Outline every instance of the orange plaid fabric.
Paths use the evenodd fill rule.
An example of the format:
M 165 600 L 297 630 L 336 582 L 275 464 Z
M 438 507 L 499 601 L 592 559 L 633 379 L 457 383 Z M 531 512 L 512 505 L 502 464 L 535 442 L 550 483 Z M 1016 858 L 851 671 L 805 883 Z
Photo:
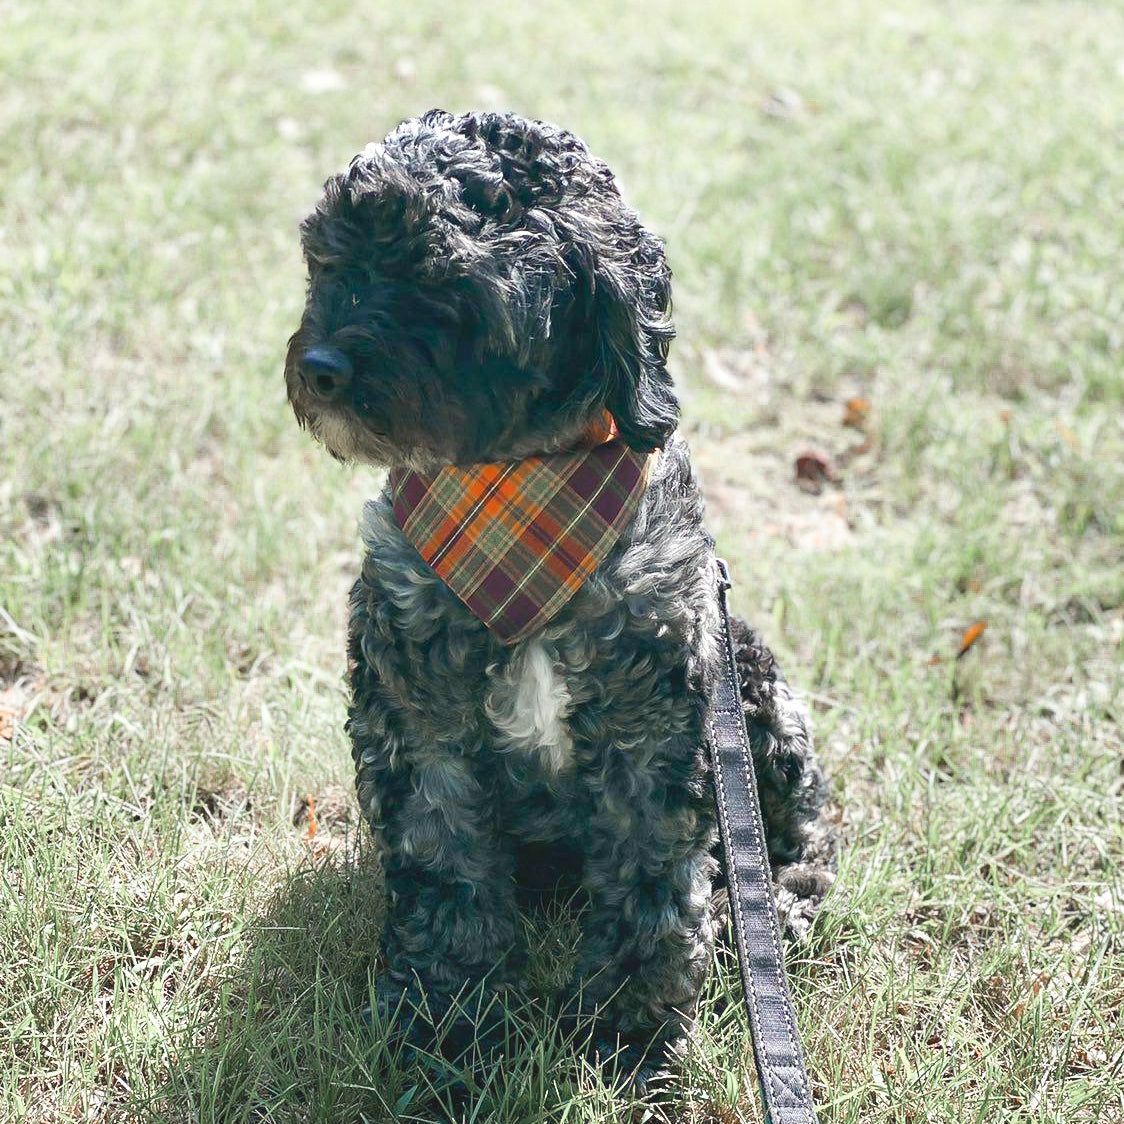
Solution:
M 426 562 L 482 622 L 505 644 L 515 643 L 543 627 L 572 596 L 610 551 L 633 518 L 648 479 L 652 456 L 636 452 L 615 436 L 612 426 L 598 445 L 570 452 L 460 468 L 449 465 L 429 474 L 395 469 L 388 479 L 395 520 Z

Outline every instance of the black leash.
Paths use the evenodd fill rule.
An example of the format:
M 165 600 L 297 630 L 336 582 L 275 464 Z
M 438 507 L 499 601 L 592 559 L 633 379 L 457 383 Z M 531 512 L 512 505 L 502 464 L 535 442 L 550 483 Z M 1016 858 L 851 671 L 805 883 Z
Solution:
M 751 753 L 742 706 L 726 594 L 731 585 L 725 561 L 718 559 L 720 610 L 724 640 L 722 666 L 711 697 L 708 722 L 719 823 L 724 845 L 732 920 L 758 1072 L 768 1124 L 817 1124 L 791 999 L 785 981 L 779 926 L 771 886 L 771 875 Z

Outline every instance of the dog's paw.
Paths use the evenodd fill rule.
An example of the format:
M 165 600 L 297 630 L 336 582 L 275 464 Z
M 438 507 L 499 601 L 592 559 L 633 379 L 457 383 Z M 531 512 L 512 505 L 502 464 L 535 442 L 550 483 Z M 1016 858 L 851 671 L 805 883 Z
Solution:
M 783 931 L 789 936 L 799 941 L 808 938 L 813 922 L 827 893 L 836 878 L 832 870 L 822 866 L 799 863 L 777 869 L 774 873 L 774 894 L 778 917 Z
M 383 978 L 377 981 L 373 1003 L 363 1010 L 362 1017 L 369 1025 L 401 1040 L 411 1052 L 442 1058 L 451 1063 L 472 1065 L 482 1061 L 493 1061 L 503 1054 L 508 1020 L 508 1004 L 512 997 L 507 989 L 488 988 L 481 985 L 466 988 L 455 997 L 426 992 L 416 983 L 405 984 L 393 978 Z

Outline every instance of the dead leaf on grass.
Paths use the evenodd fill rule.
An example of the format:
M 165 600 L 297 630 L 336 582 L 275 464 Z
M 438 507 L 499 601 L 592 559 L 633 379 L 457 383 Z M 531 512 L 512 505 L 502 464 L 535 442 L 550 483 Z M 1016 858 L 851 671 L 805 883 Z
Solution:
M 959 660 L 968 653 L 978 641 L 988 626 L 988 621 L 986 619 L 975 622 L 964 631 L 955 658 Z M 937 665 L 943 662 L 943 657 L 939 654 L 933 654 L 928 661 L 929 666 Z
M 972 624 L 965 632 L 962 637 L 956 658 L 960 659 L 974 646 L 988 626 L 987 620 L 981 620 Z
M 797 484 L 804 490 L 817 494 L 821 492 L 825 483 L 834 483 L 838 481 L 838 474 L 830 459 L 826 454 L 813 450 L 807 450 L 796 457 L 795 464 L 795 476 Z
M 301 800 L 293 817 L 294 827 L 305 827 L 304 836 L 307 840 L 312 840 L 316 834 L 319 826 L 316 814 L 316 799 L 312 794 L 308 794 Z
M 309 793 L 302 798 L 293 816 L 293 826 L 305 828 L 304 836 L 310 840 L 316 835 L 347 834 L 354 825 L 355 801 L 353 793 L 343 786 L 327 785 L 316 795 Z
M 344 786 L 328 785 L 316 795 L 308 794 L 301 799 L 293 818 L 294 827 L 304 828 L 301 838 L 315 862 L 332 861 L 357 846 L 359 834 L 355 829 L 356 809 L 354 795 Z
M 864 398 L 856 397 L 847 400 L 842 424 L 847 427 L 854 428 L 865 432 L 869 419 L 871 408 L 871 401 Z

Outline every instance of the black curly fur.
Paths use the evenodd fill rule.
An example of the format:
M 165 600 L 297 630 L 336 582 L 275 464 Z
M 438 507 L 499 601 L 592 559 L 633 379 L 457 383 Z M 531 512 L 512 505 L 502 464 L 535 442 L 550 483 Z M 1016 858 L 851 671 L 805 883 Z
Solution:
M 827 785 L 821 768 L 813 752 L 805 708 L 789 687 L 772 654 L 743 620 L 730 618 L 740 690 L 764 820 L 778 909 L 788 931 L 794 936 L 805 936 L 821 899 L 830 887 L 836 862 L 838 838 L 835 829 L 822 815 Z
M 670 276 L 660 243 L 622 202 L 608 169 L 572 134 L 508 114 L 453 115 L 436 111 L 404 123 L 325 184 L 324 196 L 301 230 L 310 276 L 307 305 L 286 357 L 287 390 L 298 419 L 339 458 L 417 467 L 509 458 L 570 446 L 604 408 L 610 409 L 625 440 L 638 450 L 662 449 L 636 517 L 608 558 L 543 630 L 509 649 L 501 645 L 436 576 L 401 534 L 385 494 L 368 504 L 361 524 L 367 555 L 351 597 L 349 721 L 360 805 L 384 853 L 389 903 L 382 995 L 389 1010 L 405 995 L 439 1015 L 468 984 L 494 995 L 521 987 L 517 884 L 571 874 L 586 896 L 581 954 L 567 1010 L 599 1013 L 606 1043 L 619 1039 L 648 1073 L 688 1030 L 713 948 L 716 827 L 702 719 L 719 652 L 713 557 L 665 363 L 670 339 Z M 781 915 L 792 931 L 803 932 L 830 879 L 834 837 L 820 815 L 824 780 L 811 752 L 804 711 L 753 634 L 739 623 L 738 666 L 765 811 Z M 307 368 L 316 354 L 341 376 L 320 387 Z

